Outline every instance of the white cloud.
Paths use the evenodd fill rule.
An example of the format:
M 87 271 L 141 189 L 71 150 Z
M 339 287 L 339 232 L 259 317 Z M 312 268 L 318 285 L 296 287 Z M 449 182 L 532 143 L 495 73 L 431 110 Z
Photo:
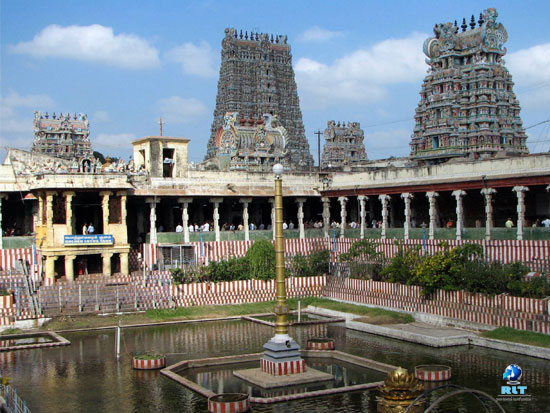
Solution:
M 389 39 L 378 43 L 367 49 L 360 49 L 335 61 L 329 65 L 306 58 L 299 59 L 295 66 L 296 77 L 302 98 L 307 106 L 321 107 L 336 103 L 347 102 L 355 102 L 371 103 L 383 100 L 388 94 L 387 86 L 402 83 L 419 83 L 425 74 L 427 68 L 422 51 L 422 43 L 429 35 L 418 33 L 414 33 L 407 37 L 400 39 Z
M 511 53 L 505 58 L 507 67 L 512 75 L 513 79 L 515 83 L 514 90 L 518 95 L 522 106 L 536 109 L 545 110 L 550 109 L 549 89 L 550 87 L 550 43 L 545 43 Z
M 57 25 L 48 25 L 29 42 L 21 42 L 11 48 L 16 53 L 42 58 L 68 58 L 83 61 L 99 63 L 127 69 L 145 69 L 159 66 L 160 62 L 157 49 L 151 46 L 149 42 L 133 34 L 114 34 L 113 28 L 96 24 L 88 26 L 70 26 L 64 27 Z
M 100 110 L 95 112 L 93 117 L 94 121 L 101 122 L 106 122 L 110 120 L 110 119 L 109 115 L 107 111 Z
M 208 42 L 203 41 L 197 46 L 191 43 L 184 43 L 186 44 L 174 48 L 167 52 L 166 55 L 168 59 L 177 62 L 181 64 L 183 72 L 186 74 L 196 75 L 202 77 L 215 77 L 217 73 L 214 67 L 215 56 L 213 51 Z
M 207 113 L 207 108 L 205 104 L 199 100 L 194 98 L 182 98 L 178 96 L 172 96 L 172 97 L 161 99 L 157 102 L 157 106 L 163 119 L 169 123 L 190 123 Z
M 127 148 L 131 147 L 131 142 L 136 139 L 135 135 L 131 133 L 125 133 L 113 134 L 105 133 L 101 133 L 96 136 L 91 137 L 92 147 L 96 150 L 104 148 Z
M 10 91 L 7 96 L 0 96 L 0 144 L 15 147 L 27 147 L 31 145 L 33 137 L 33 126 L 34 110 L 48 110 L 55 104 L 50 97 L 45 95 L 27 95 L 23 96 L 14 91 Z M 19 114 L 21 108 L 24 109 L 24 115 Z
M 325 42 L 341 36 L 344 34 L 342 32 L 326 30 L 321 28 L 317 26 L 314 26 L 304 32 L 298 36 L 298 40 L 304 42 Z

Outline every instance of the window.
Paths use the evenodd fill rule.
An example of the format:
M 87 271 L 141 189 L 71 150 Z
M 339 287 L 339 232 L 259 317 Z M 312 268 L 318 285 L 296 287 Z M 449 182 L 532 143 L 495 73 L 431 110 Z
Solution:
M 439 137 L 433 137 L 432 140 L 432 148 L 435 149 L 439 148 Z
M 163 177 L 168 178 L 169 178 L 173 177 L 174 159 L 174 149 L 167 148 L 163 148 Z
M 121 197 L 119 196 L 110 196 L 109 199 L 109 223 L 112 224 L 118 224 L 122 223 L 121 208 Z

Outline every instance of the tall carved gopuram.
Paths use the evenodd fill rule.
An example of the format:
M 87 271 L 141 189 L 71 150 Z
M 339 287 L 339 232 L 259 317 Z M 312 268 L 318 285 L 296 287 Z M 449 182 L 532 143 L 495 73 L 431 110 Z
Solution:
M 261 119 L 264 114 L 276 115 L 280 124 L 288 134 L 283 157 L 277 161 L 296 169 L 307 169 L 314 164 L 305 135 L 292 62 L 291 49 L 286 36 L 275 36 L 262 33 L 237 33 L 236 29 L 226 28 L 221 50 L 221 64 L 215 110 L 207 152 L 205 159 L 219 158 L 221 140 L 215 138 L 224 124 L 224 114 L 236 112 L 246 119 Z
M 496 21 L 498 15 L 495 9 L 489 8 L 480 15 L 477 26 L 473 15 L 468 28 L 465 18 L 459 29 L 457 22 L 434 25 L 435 37 L 429 38 L 424 42 L 424 52 L 428 58 L 429 71 L 422 86 L 421 99 L 415 113 L 416 124 L 412 135 L 411 148 L 411 158 L 428 163 L 438 163 L 454 157 L 481 159 L 498 156 L 512 156 L 527 153 L 526 136 L 520 116 L 520 105 L 512 89 L 514 84 L 503 60 L 506 50 L 503 46 L 508 36 L 504 26 Z
M 68 112 L 65 116 L 61 113 L 58 117 L 55 113 L 51 116 L 47 113 L 43 114 L 35 110 L 33 123 L 34 133 L 34 137 L 31 152 L 43 154 L 59 158 L 70 160 L 93 159 L 93 151 L 89 137 L 89 122 L 86 114 L 82 114 L 71 116 Z
M 336 169 L 359 164 L 368 160 L 363 142 L 364 138 L 364 133 L 360 126 L 360 122 L 348 122 L 347 126 L 344 122 L 329 121 L 324 132 L 324 137 L 326 142 L 323 148 L 321 163 L 323 168 L 327 168 Z

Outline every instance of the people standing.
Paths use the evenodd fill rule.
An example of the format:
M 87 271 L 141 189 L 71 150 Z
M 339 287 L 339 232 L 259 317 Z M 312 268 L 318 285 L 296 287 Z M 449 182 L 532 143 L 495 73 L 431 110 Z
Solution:
M 546 219 L 542 221 L 542 225 L 546 228 L 550 228 L 550 218 L 547 217 Z
M 82 228 L 82 233 L 83 235 L 87 235 L 88 233 L 88 227 L 85 222 Z
M 95 229 L 92 223 L 91 222 L 88 226 L 87 233 L 90 234 L 94 234 L 95 230 Z
M 508 228 L 513 228 L 514 226 L 514 224 L 511 218 L 508 218 L 506 222 L 505 223 L 505 227 Z

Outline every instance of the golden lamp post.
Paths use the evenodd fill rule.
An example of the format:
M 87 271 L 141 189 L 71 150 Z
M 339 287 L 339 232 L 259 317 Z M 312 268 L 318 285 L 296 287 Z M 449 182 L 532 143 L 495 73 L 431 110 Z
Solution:
M 275 175 L 275 223 L 274 227 L 275 235 L 275 254 L 276 276 L 276 303 L 274 308 L 274 312 L 276 316 L 275 329 L 275 335 L 263 346 L 265 350 L 261 362 L 261 370 L 275 376 L 279 375 L 299 373 L 305 371 L 305 362 L 301 357 L 298 344 L 288 334 L 288 319 L 289 309 L 286 300 L 284 265 L 283 209 L 282 192 L 282 181 L 283 165 L 277 164 L 272 168 Z
M 289 309 L 286 300 L 285 275 L 284 258 L 283 212 L 282 187 L 282 180 L 283 166 L 279 163 L 273 166 L 273 171 L 275 175 L 275 225 L 274 229 L 275 233 L 275 258 L 276 280 L 276 304 L 274 310 L 276 315 L 275 330 L 275 335 L 288 335 L 288 319 Z

